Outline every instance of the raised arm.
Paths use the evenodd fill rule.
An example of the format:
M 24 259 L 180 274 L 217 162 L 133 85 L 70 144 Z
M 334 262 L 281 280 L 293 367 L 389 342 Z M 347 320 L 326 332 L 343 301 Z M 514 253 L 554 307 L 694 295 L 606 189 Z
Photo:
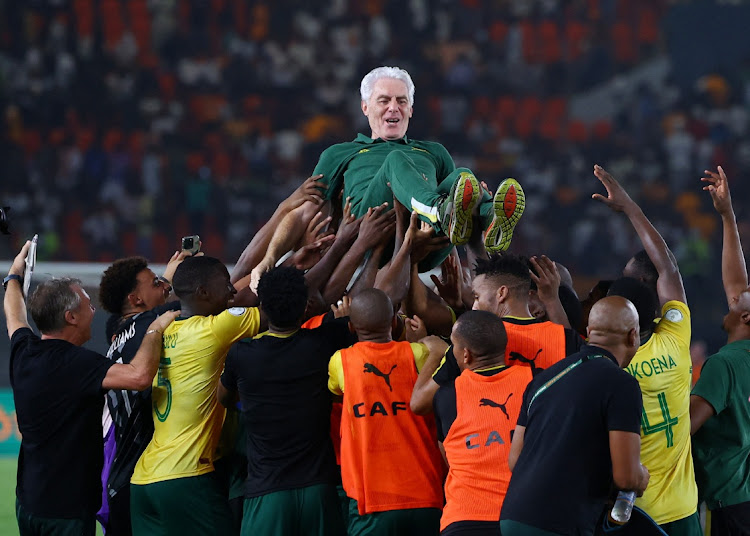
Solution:
M 722 279 L 728 303 L 748 288 L 748 277 L 746 265 L 731 199 L 728 181 L 723 169 L 719 165 L 717 173 L 706 170 L 707 177 L 700 179 L 708 184 L 702 188 L 710 193 L 714 208 L 720 216 L 722 221 L 723 235 L 722 262 Z
M 410 408 L 415 414 L 422 415 L 427 415 L 433 411 L 432 403 L 439 386 L 432 377 L 440 366 L 441 361 L 444 356 L 448 346 L 443 340 L 436 336 L 429 336 L 421 340 L 427 347 L 429 351 L 428 357 L 419 373 L 419 375 L 414 387 L 410 401 Z
M 14 332 L 21 328 L 30 328 L 27 317 L 27 311 L 22 291 L 23 281 L 21 280 L 12 279 L 8 281 L 4 299 L 4 312 L 6 319 L 8 337 L 11 338 Z M 26 242 L 15 258 L 9 270 L 8 275 L 14 275 L 23 278 L 25 271 L 25 259 L 31 244 L 30 240 Z
M 418 272 L 417 264 L 412 264 L 411 271 L 411 279 L 406 299 L 402 302 L 404 310 L 408 316 L 418 315 L 423 320 L 428 332 L 432 334 L 449 337 L 455 319 L 450 308 L 443 299 L 427 287 L 421 279 Z
M 555 323 L 562 325 L 567 328 L 571 328 L 570 322 L 559 298 L 559 289 L 561 282 L 560 274 L 554 261 L 543 255 L 540 257 L 531 257 L 530 260 L 533 270 L 530 270 L 530 275 L 537 287 L 537 295 L 543 304 L 549 320 Z
M 309 270 L 305 276 L 306 281 L 310 290 L 319 291 L 328 280 L 346 252 L 351 248 L 361 227 L 362 219 L 356 219 L 350 212 L 350 204 L 347 202 L 339 228 L 333 243 L 330 248 L 319 262 Z
M 410 214 L 409 224 L 398 251 L 394 253 L 390 265 L 383 269 L 377 278 L 375 287 L 384 291 L 389 297 L 394 304 L 401 303 L 407 295 L 410 282 L 411 254 L 414 236 L 419 224 L 418 216 L 415 211 Z M 404 219 L 407 213 L 403 213 L 400 218 Z
M 291 212 L 305 205 L 305 209 L 293 217 L 302 220 L 307 216 L 316 213 L 322 202 L 320 195 L 320 190 L 325 188 L 325 184 L 318 181 L 323 175 L 315 175 L 305 180 L 291 195 L 280 204 L 270 219 L 255 235 L 240 256 L 231 275 L 231 282 L 235 283 L 257 266 L 265 256 L 276 230 L 281 227 L 282 223 Z M 285 248 L 280 235 L 274 248 L 275 256 L 281 250 Z M 289 239 L 292 244 L 274 260 L 274 265 L 277 259 L 297 243 L 293 236 Z M 296 230 L 296 225 L 291 220 L 286 223 Z
M 369 250 L 378 246 L 385 237 L 390 237 L 395 229 L 395 214 L 393 210 L 386 210 L 388 204 L 383 204 L 377 207 L 370 208 L 362 218 L 356 239 L 352 245 L 348 248 L 325 287 L 323 293 L 324 300 L 331 303 L 340 299 L 356 270 L 360 265 Z M 373 258 L 367 263 L 377 271 L 377 262 L 372 265 Z
M 623 212 L 627 216 L 639 237 L 646 252 L 658 272 L 657 291 L 661 305 L 671 300 L 687 303 L 681 275 L 675 258 L 662 237 L 654 227 L 639 207 L 616 180 L 600 166 L 594 165 L 594 175 L 600 180 L 607 190 L 607 197 L 593 193 L 592 198 L 603 203 L 616 212 Z

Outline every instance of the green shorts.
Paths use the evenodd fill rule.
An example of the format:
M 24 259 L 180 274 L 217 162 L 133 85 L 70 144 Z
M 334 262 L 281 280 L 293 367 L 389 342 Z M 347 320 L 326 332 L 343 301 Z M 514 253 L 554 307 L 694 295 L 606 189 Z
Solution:
M 245 499 L 242 532 L 242 536 L 343 536 L 345 531 L 335 486 L 331 484 L 318 484 L 302 488 L 280 491 Z
M 175 479 L 144 485 L 131 484 L 131 517 L 133 536 L 155 536 L 175 534 L 189 534 L 193 536 L 214 536 L 218 534 L 234 534 L 228 500 L 214 472 L 202 475 Z
M 16 498 L 16 514 L 19 531 L 20 536 L 34 536 L 38 535 L 61 536 L 94 536 L 96 532 L 96 523 L 94 515 L 88 520 L 80 519 L 64 519 L 39 517 L 26 512 Z
M 703 531 L 701 527 L 698 513 L 696 512 L 695 513 L 682 519 L 660 525 L 660 528 L 666 532 L 670 536 L 703 536 Z
M 442 511 L 436 508 L 423 508 L 395 510 L 359 515 L 357 501 L 350 499 L 349 506 L 349 519 L 348 536 L 398 536 L 407 534 L 411 536 L 433 536 L 439 534 Z

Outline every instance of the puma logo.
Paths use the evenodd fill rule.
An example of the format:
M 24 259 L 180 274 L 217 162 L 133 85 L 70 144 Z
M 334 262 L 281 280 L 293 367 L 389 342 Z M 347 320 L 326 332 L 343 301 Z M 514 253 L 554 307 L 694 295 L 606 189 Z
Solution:
M 500 408 L 505 415 L 508 420 L 510 420 L 509 414 L 506 409 L 506 406 L 510 398 L 512 397 L 513 393 L 510 393 L 507 397 L 504 403 L 501 404 L 487 398 L 482 398 L 481 397 L 479 407 L 486 406 Z
M 533 372 L 542 371 L 541 367 L 538 370 L 535 362 L 539 355 L 544 349 L 539 349 L 534 357 L 530 359 L 519 353 L 511 351 L 510 354 L 509 361 L 515 360 L 525 364 L 529 364 Z
M 389 389 L 392 393 L 392 387 L 390 381 L 390 376 L 393 371 L 397 366 L 396 364 L 393 365 L 388 373 L 384 373 L 378 369 L 375 365 L 368 363 L 364 363 L 364 373 L 371 373 L 383 378 Z

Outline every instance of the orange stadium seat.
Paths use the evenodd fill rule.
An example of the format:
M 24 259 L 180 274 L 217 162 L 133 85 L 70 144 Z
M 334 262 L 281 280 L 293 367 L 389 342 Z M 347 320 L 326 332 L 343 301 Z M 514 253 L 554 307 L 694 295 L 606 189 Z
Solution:
M 169 240 L 164 232 L 160 231 L 154 231 L 151 238 L 151 250 L 155 259 L 169 259 L 176 249 L 176 248 L 170 246 Z M 179 236 L 185 236 L 184 234 Z
M 515 98 L 511 96 L 502 96 L 497 99 L 496 104 L 495 116 L 500 124 L 507 125 L 515 116 L 517 112 L 517 102 Z
M 612 133 L 612 125 L 610 121 L 604 120 L 600 120 L 594 123 L 592 131 L 595 138 L 602 140 L 610 137 Z
M 508 25 L 504 21 L 498 20 L 493 22 L 490 26 L 489 33 L 490 40 L 496 43 L 502 43 L 506 39 L 508 32 Z
M 612 25 L 612 36 L 614 48 L 614 56 L 616 61 L 623 64 L 631 64 L 635 62 L 637 58 L 637 54 L 633 29 L 630 23 L 623 21 L 619 21 Z
M 104 38 L 106 48 L 112 48 L 116 46 L 122 38 L 125 31 L 125 25 L 122 16 L 121 5 L 115 0 L 102 0 L 100 7 L 100 17 Z
M 539 63 L 541 60 L 540 42 L 538 38 L 536 25 L 528 20 L 523 20 L 520 24 L 521 29 L 522 47 L 522 51 L 525 61 L 529 63 Z
M 120 145 L 123 140 L 123 134 L 121 130 L 117 129 L 109 129 L 105 134 L 103 142 L 103 148 L 108 152 L 112 152 Z
M 540 99 L 534 96 L 527 96 L 522 99 L 520 103 L 519 111 L 518 113 L 523 116 L 536 121 L 540 116 L 542 111 L 542 103 Z
M 23 146 L 27 156 L 30 156 L 38 152 L 41 147 L 42 143 L 41 135 L 39 131 L 34 129 L 26 129 L 23 133 Z
M 198 95 L 191 97 L 189 105 L 190 111 L 193 119 L 199 123 L 214 122 L 219 120 L 223 111 L 227 104 L 227 99 L 223 95 L 217 94 L 211 95 Z
M 542 61 L 547 64 L 559 62 L 562 57 L 562 53 L 561 42 L 557 23 L 552 20 L 548 19 L 543 21 L 537 26 L 538 36 L 541 43 L 541 53 Z
M 563 97 L 553 97 L 544 101 L 543 106 L 542 116 L 561 118 L 567 113 L 567 100 Z
M 588 139 L 588 131 L 587 127 L 585 123 L 579 120 L 574 120 L 569 122 L 567 130 L 567 136 L 570 141 L 576 143 L 585 143 Z
M 73 8 L 75 13 L 76 26 L 78 35 L 85 37 L 92 36 L 94 27 L 94 13 L 93 0 L 74 0 Z
M 131 256 L 136 255 L 138 250 L 137 245 L 137 239 L 135 231 L 125 231 L 120 234 L 120 242 L 122 249 L 122 254 L 125 256 Z
M 584 45 L 589 33 L 589 30 L 586 24 L 578 20 L 569 20 L 565 25 L 566 56 L 567 60 L 572 61 L 577 60 L 583 53 Z
M 640 44 L 653 45 L 658 41 L 659 35 L 659 20 L 655 9 L 650 6 L 641 6 L 637 18 L 638 22 L 637 26 L 636 35 L 637 40 Z

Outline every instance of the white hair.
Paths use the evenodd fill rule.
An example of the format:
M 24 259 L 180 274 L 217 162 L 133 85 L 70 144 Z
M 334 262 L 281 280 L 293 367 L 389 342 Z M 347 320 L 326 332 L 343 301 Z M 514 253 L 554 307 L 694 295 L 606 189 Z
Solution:
M 396 67 L 383 66 L 376 68 L 371 71 L 362 79 L 360 87 L 360 93 L 362 101 L 369 101 L 373 91 L 373 88 L 377 80 L 384 78 L 391 78 L 404 82 L 407 88 L 408 98 L 410 106 L 414 104 L 414 97 L 415 87 L 411 77 L 406 70 Z

